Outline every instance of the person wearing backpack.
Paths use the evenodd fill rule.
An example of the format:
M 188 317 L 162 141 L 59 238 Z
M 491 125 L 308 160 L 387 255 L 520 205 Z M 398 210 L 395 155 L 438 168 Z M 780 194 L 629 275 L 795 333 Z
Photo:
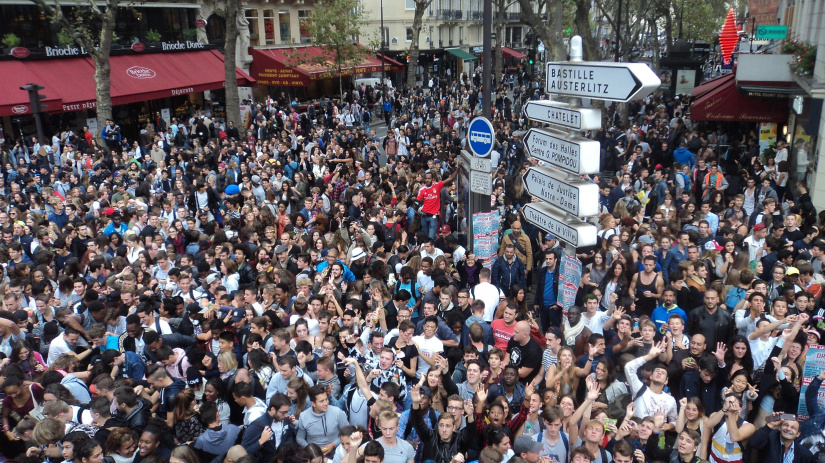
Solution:
M 544 409 L 540 415 L 544 430 L 531 437 L 543 445 L 539 453 L 541 457 L 549 457 L 561 463 L 567 463 L 570 450 L 569 436 L 562 430 L 563 426 L 563 412 L 559 405 L 553 405 Z

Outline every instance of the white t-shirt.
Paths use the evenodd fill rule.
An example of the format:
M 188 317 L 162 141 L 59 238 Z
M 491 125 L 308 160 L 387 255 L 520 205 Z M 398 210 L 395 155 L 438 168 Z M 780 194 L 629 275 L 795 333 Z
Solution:
M 430 367 L 423 357 L 430 358 L 436 353 L 444 353 L 443 342 L 434 336 L 427 340 L 423 335 L 412 337 L 413 344 L 415 344 L 419 352 L 419 357 L 416 374 L 419 375 L 426 374 Z
M 749 341 L 752 356 L 754 363 L 754 369 L 757 370 L 763 366 L 769 357 L 772 350 L 780 338 L 778 337 L 771 337 L 766 341 L 764 341 L 759 338 Z
M 604 335 L 603 328 L 604 324 L 611 318 L 608 314 L 609 313 L 599 310 L 589 319 L 584 312 L 581 316 L 585 319 L 587 327 L 592 331 L 590 332 Z
M 483 318 L 486 322 L 492 322 L 495 311 L 498 306 L 503 295 L 500 289 L 488 282 L 483 282 L 478 284 L 471 290 L 471 294 L 474 299 L 479 299 L 483 301 L 485 305 L 485 310 Z
M 158 325 L 160 328 L 160 333 L 158 334 L 167 335 L 172 334 L 173 332 L 168 322 L 155 317 L 155 321 L 149 326 L 143 326 L 145 331 L 157 331 L 156 328 Z
M 65 340 L 63 335 L 60 335 L 52 340 L 49 349 L 47 362 L 48 361 L 49 366 L 61 355 L 67 352 L 73 351 L 72 349 Z

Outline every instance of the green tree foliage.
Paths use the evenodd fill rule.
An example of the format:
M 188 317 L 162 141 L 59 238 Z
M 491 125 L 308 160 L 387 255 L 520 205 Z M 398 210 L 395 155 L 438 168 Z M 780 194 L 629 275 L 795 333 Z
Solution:
M 366 16 L 357 0 L 320 0 L 315 3 L 315 9 L 310 15 L 307 25 L 314 45 L 320 47 L 324 52 L 318 55 L 313 55 L 299 48 L 285 53 L 293 65 L 311 64 L 330 69 L 323 76 L 328 78 L 339 77 L 339 91 L 343 95 L 343 75 L 348 72 L 345 70 L 360 63 L 372 53 L 368 48 L 358 43 L 361 29 L 366 21 Z

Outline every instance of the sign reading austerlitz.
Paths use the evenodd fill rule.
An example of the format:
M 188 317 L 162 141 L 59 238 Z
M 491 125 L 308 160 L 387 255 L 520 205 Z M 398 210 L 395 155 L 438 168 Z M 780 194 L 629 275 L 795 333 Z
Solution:
M 660 79 L 645 63 L 613 63 L 590 62 L 582 63 L 560 62 L 552 62 L 547 64 L 547 75 L 546 88 L 548 92 L 571 97 L 592 98 L 613 101 L 626 102 L 638 97 L 646 96 L 660 85 Z
M 569 135 L 553 131 L 538 129 L 530 129 L 525 138 L 525 145 L 530 156 L 545 162 L 553 166 L 576 175 L 587 174 L 595 174 L 599 172 L 600 156 L 600 142 L 582 137 Z
M 550 168 L 532 167 L 524 175 L 523 180 L 529 194 L 535 196 L 564 211 L 577 216 L 588 216 L 597 215 L 599 211 L 599 187 L 594 183 L 575 180 L 563 180 L 557 177 Z

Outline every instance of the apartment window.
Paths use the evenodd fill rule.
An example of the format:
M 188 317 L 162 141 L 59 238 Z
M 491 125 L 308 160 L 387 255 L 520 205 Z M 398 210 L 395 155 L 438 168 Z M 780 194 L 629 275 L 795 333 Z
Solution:
M 281 44 L 287 44 L 291 43 L 290 13 L 288 10 L 279 10 L 279 22 L 280 40 Z
M 312 42 L 311 35 L 309 28 L 309 10 L 298 10 L 298 15 L 300 34 L 300 43 L 307 44 Z
M 405 0 L 405 9 L 408 10 L 415 10 L 416 4 L 416 0 Z
M 413 39 L 413 30 L 411 27 L 407 27 L 406 30 L 406 40 L 407 42 L 411 42 Z
M 264 23 L 265 41 L 267 45 L 277 43 L 275 35 L 275 11 L 270 9 L 264 9 L 263 12 Z
M 250 39 L 250 43 L 254 45 L 260 45 L 259 24 L 259 11 L 256 9 L 246 9 L 245 12 L 245 16 L 249 24 Z
M 383 47 L 388 47 L 390 42 L 389 35 L 389 28 L 384 27 L 383 32 L 383 38 L 382 36 L 383 43 L 380 45 Z
M 458 29 L 458 36 L 459 44 L 463 44 L 464 38 L 464 28 L 463 26 L 459 26 Z

